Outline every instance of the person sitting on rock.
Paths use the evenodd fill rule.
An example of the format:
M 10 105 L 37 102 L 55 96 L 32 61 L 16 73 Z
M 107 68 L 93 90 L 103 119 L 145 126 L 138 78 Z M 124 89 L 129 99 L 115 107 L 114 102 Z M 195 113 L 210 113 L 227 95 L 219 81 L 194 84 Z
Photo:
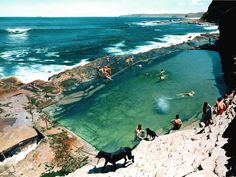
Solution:
M 102 71 L 102 67 L 101 66 L 97 66 L 96 69 L 96 74 L 97 78 L 101 78 L 99 77 L 101 76 L 103 72 Z
M 179 115 L 176 115 L 175 120 L 174 118 L 171 122 L 173 126 L 172 130 L 176 130 L 180 129 L 180 128 L 182 124 L 182 122 L 180 118 L 179 119 Z
M 126 59 L 125 61 L 129 67 L 130 66 L 134 63 L 134 57 L 133 56 L 131 57 Z
M 226 110 L 226 106 L 224 102 L 223 103 L 223 99 L 219 98 L 218 98 L 214 106 L 215 110 L 214 113 L 216 113 L 216 115 L 222 115 L 225 110 Z
M 135 140 L 136 142 L 141 140 L 144 139 L 145 135 L 143 134 L 145 133 L 143 129 L 142 130 L 142 125 L 140 124 L 139 123 L 135 130 Z
M 212 120 L 212 113 L 211 106 L 207 103 L 209 102 L 204 102 L 203 107 L 203 108 L 202 118 L 203 122 L 199 124 L 202 126 L 208 126 Z
M 111 68 L 106 65 L 102 68 L 102 71 L 103 75 L 106 80 L 108 79 L 112 80 L 111 75 Z
M 111 68 L 106 65 L 104 67 L 104 71 L 110 75 L 111 77 Z

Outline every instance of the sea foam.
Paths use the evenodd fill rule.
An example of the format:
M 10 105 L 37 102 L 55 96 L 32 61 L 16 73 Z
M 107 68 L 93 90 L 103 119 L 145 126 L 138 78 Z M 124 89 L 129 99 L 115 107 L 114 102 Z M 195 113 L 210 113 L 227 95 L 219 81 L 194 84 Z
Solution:
M 126 47 L 125 46 L 125 41 L 121 41 L 121 42 L 111 45 L 111 47 L 109 47 L 105 48 L 105 52 L 106 51 L 109 53 L 111 53 L 115 55 L 121 55 L 126 54 L 124 50 L 122 48 Z
M 175 20 L 171 19 L 173 20 L 163 20 L 159 21 L 161 20 L 150 21 L 146 21 L 138 22 L 131 23 L 128 25 L 135 25 L 145 27 L 156 26 L 160 25 L 164 25 L 172 23 L 175 23 L 179 21 L 180 20 Z
M 218 30 L 218 26 L 214 25 L 210 26 L 205 26 L 204 29 L 207 30 Z
M 88 63 L 87 59 L 82 59 L 81 62 L 75 65 L 70 66 L 64 65 L 49 65 L 45 66 L 44 64 L 24 65 L 20 65 L 14 66 L 14 71 L 9 72 L 9 73 L 5 70 L 5 72 L 1 72 L 2 71 L 4 71 L 4 68 L 0 67 L 0 71 L 0 76 L 4 78 L 6 77 L 15 76 L 20 79 L 23 83 L 27 83 L 38 79 L 41 80 L 47 81 L 49 77 L 55 74 L 57 74 L 68 69 L 71 69 L 78 66 L 82 66 L 87 64 Z
M 156 48 L 168 47 L 172 45 L 176 45 L 187 41 L 190 40 L 191 40 L 197 36 L 199 36 L 202 34 L 200 33 L 189 33 L 185 35 L 166 35 L 162 38 L 155 38 L 160 41 L 162 42 L 150 41 L 145 43 L 147 44 L 140 46 L 138 46 L 134 49 L 129 50 L 128 53 L 134 54 L 143 53 Z
M 29 51 L 27 50 L 11 50 L 9 51 L 5 51 L 0 53 L 0 57 L 5 60 L 12 61 L 17 60 L 14 58 L 22 58 L 26 57 L 29 53 Z
M 31 28 L 9 28 L 5 30 L 8 31 L 10 33 L 18 34 L 25 33 L 31 30 Z
M 168 100 L 164 98 L 155 98 L 155 100 L 156 106 L 155 104 L 158 113 L 163 114 L 169 113 L 168 112 L 170 108 L 170 104 Z
M 45 55 L 47 57 L 58 57 L 56 58 L 60 57 L 59 52 L 50 52 Z
M 164 35 L 164 37 L 160 38 L 155 38 L 160 42 L 152 41 L 147 41 L 143 44 L 145 45 L 136 46 L 135 48 L 129 50 L 125 50 L 121 48 L 125 47 L 124 42 L 124 41 L 121 42 L 113 45 L 113 46 L 104 49 L 109 53 L 110 53 L 114 55 L 118 55 L 133 54 L 143 53 L 149 51 L 153 49 L 165 47 L 169 47 L 169 46 L 178 44 L 191 40 L 196 37 L 201 35 L 203 33 L 187 33 L 189 34 L 181 35 Z

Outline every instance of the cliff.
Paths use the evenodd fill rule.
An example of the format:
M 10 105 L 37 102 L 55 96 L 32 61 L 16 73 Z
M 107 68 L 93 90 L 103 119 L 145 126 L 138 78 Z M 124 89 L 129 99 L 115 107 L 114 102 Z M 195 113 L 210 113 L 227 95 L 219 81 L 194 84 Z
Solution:
M 208 22 L 214 22 L 219 24 L 220 37 L 218 42 L 222 65 L 222 70 L 224 74 L 224 80 L 227 85 L 229 90 L 236 89 L 236 45 L 234 44 L 236 40 L 236 27 L 235 23 L 236 15 L 236 1 L 219 1 L 213 0 L 209 7 L 207 12 L 203 15 L 201 19 Z M 234 176 L 236 173 L 236 163 L 235 154 L 236 154 L 234 142 L 233 142 L 236 124 L 235 119 L 227 129 L 225 133 L 224 132 L 224 137 L 228 138 L 228 143 L 223 147 L 227 151 L 226 155 L 231 157 L 228 161 L 227 167 L 230 169 L 226 176 Z
M 236 40 L 236 27 L 235 23 L 236 13 L 236 7 L 234 7 L 224 13 L 221 17 L 219 23 L 220 36 L 219 41 L 219 45 L 220 53 L 222 61 L 222 70 L 224 73 L 224 78 L 226 83 L 229 87 L 229 89 L 235 89 L 236 87 L 236 45 L 234 44 Z
M 209 22 L 217 23 L 219 26 L 220 35 L 218 43 L 220 55 L 221 55 L 222 66 L 222 70 L 224 74 L 224 78 L 229 90 L 235 89 L 236 87 L 236 45 L 234 45 L 234 44 L 236 40 L 236 27 L 235 23 L 236 13 L 236 1 L 221 1 L 213 0 L 209 7 L 207 12 L 201 17 L 201 20 Z
M 204 21 L 209 22 L 218 23 L 220 18 L 224 12 L 225 12 L 233 7 L 235 7 L 236 5 L 236 1 L 225 1 L 213 0 L 209 7 L 207 12 L 203 14 L 204 15 L 200 18 Z

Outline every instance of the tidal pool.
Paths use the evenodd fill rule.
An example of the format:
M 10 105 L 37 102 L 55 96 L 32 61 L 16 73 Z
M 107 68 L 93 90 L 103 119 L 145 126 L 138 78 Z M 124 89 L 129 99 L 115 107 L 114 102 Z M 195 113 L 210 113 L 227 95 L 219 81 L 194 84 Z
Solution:
M 222 77 L 219 53 L 215 52 L 202 50 L 191 50 L 181 52 L 175 55 L 158 58 L 154 61 L 142 64 L 142 67 L 134 66 L 117 76 L 103 88 L 88 98 L 72 104 L 61 107 L 61 111 L 56 113 L 54 117 L 58 122 L 80 136 L 98 149 L 112 151 L 123 146 L 133 146 L 134 132 L 136 125 L 141 123 L 144 129 L 148 127 L 154 130 L 160 130 L 165 131 L 171 128 L 170 121 L 178 113 L 184 122 L 191 118 L 199 119 L 201 117 L 202 103 L 207 100 L 210 104 L 214 104 L 215 100 L 225 91 L 225 85 Z M 195 90 L 195 95 L 192 97 L 181 97 L 176 94 L 190 91 Z M 158 75 L 163 67 L 167 76 L 165 80 L 160 81 Z

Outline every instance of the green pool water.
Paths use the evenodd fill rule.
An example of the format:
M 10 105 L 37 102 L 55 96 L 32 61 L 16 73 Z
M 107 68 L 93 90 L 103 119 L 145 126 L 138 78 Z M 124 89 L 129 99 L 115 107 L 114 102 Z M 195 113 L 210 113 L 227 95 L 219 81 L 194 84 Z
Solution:
M 114 80 L 106 84 L 104 88 L 100 90 L 90 97 L 75 103 L 61 107 L 61 111 L 54 115 L 54 118 L 61 124 L 65 126 L 86 140 L 98 149 L 112 151 L 122 146 L 132 146 L 134 135 L 134 131 L 137 124 L 142 124 L 143 128 L 149 127 L 154 130 L 167 130 L 171 128 L 170 121 L 178 113 L 184 122 L 193 117 L 200 118 L 200 114 L 203 102 L 207 101 L 212 105 L 225 89 L 221 71 L 221 67 L 219 54 L 215 52 L 200 50 L 191 50 L 189 51 L 184 51 L 173 56 L 164 57 L 148 63 L 143 63 L 141 68 L 137 66 L 132 67 L 118 76 L 113 78 Z M 175 96 L 179 93 L 191 91 L 192 89 L 196 93 L 194 97 L 185 97 Z M 158 74 L 162 67 L 166 72 L 167 78 L 163 81 L 159 81 Z M 150 76 L 145 76 L 146 72 Z

